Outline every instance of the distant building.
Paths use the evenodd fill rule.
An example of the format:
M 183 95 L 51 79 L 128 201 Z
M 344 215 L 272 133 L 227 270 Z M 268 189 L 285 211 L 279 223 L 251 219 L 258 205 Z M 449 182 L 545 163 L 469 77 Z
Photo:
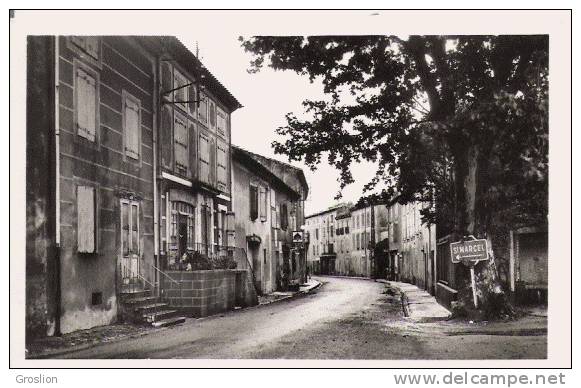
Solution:
M 308 193 L 308 186 L 302 170 L 284 163 L 255 154 L 233 145 L 233 208 L 236 218 L 235 224 L 236 246 L 246 251 L 247 255 L 243 256 L 245 262 L 239 262 L 239 268 L 251 268 L 256 287 L 262 294 L 295 286 L 306 281 L 306 261 L 303 241 L 293 242 L 293 232 L 302 232 L 304 227 L 304 201 Z
M 339 204 L 320 212 L 310 215 L 305 218 L 305 228 L 309 237 L 309 243 L 307 253 L 307 262 L 311 273 L 332 274 L 336 273 L 336 265 L 337 255 L 336 250 L 335 227 L 336 217 L 340 212 L 344 212 L 350 208 L 350 204 Z
M 426 205 L 420 202 L 414 202 L 402 205 L 400 204 L 391 205 L 396 207 L 395 216 L 399 225 L 399 242 L 397 250 L 398 259 L 396 263 L 397 275 L 400 280 L 412 283 L 428 291 L 433 294 L 435 293 L 436 273 L 436 225 L 428 225 L 422 222 L 420 212 Z
M 353 206 L 349 204 L 341 204 L 306 217 L 306 228 L 310 236 L 307 260 L 315 273 L 384 278 L 404 280 L 430 290 L 434 289 L 435 259 L 436 246 L 435 225 L 427 226 L 421 222 L 420 215 L 422 204 L 414 203 L 403 205 L 396 202 L 390 205 L 382 204 Z

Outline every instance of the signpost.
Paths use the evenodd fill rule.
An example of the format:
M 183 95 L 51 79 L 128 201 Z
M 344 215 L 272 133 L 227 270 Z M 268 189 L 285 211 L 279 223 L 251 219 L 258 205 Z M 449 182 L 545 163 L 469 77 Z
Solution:
M 293 243 L 297 243 L 300 244 L 304 242 L 304 232 L 302 231 L 293 231 L 292 234 Z
M 476 287 L 474 267 L 480 261 L 484 261 L 489 260 L 487 239 L 477 239 L 473 236 L 468 236 L 469 239 L 456 242 L 450 243 L 451 258 L 453 263 L 462 263 L 470 268 L 472 288 L 474 304 L 475 308 L 478 308 L 478 304 L 476 292 Z

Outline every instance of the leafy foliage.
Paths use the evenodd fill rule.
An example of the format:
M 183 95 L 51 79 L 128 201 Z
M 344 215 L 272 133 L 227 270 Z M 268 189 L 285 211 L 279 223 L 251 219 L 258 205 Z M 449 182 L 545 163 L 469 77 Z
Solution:
M 467 224 L 464 206 L 466 200 L 465 185 L 470 158 L 466 151 L 477 146 L 476 223 L 484 232 L 501 219 L 512 223 L 545 221 L 547 212 L 548 132 L 548 36 L 414 36 L 404 39 L 394 36 L 304 36 L 275 37 L 261 36 L 247 39 L 240 38 L 243 48 L 254 55 L 250 71 L 256 72 L 266 65 L 276 70 L 289 70 L 322 82 L 327 99 L 318 101 L 305 100 L 303 114 L 287 113 L 287 125 L 276 130 L 283 140 L 272 143 L 276 153 L 287 155 L 290 160 L 302 160 L 313 170 L 326 156 L 327 162 L 338 169 L 341 189 L 353 182 L 350 164 L 363 160 L 377 163 L 375 177 L 364 187 L 369 200 L 390 199 L 397 194 L 400 201 L 422 200 L 436 202 L 438 206 L 427 208 L 424 219 L 464 233 Z

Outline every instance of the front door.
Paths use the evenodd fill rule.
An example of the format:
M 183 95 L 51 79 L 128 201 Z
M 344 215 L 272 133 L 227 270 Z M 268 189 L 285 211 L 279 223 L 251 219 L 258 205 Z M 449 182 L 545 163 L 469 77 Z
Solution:
M 124 199 L 120 202 L 121 208 L 121 271 L 124 284 L 128 284 L 138 282 L 140 273 L 139 265 L 140 253 L 140 245 L 139 241 L 140 235 L 139 212 L 139 202 L 130 200 Z

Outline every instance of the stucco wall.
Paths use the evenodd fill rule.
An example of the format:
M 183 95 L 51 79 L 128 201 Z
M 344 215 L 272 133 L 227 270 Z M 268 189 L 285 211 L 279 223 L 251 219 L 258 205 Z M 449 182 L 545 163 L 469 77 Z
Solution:
M 54 193 L 52 189 L 55 178 L 53 170 L 54 160 L 54 124 L 52 99 L 50 95 L 52 88 L 52 68 L 53 58 L 51 37 L 29 37 L 27 41 L 27 77 L 29 81 L 27 87 L 27 110 L 26 197 L 26 295 L 21 295 L 26 305 L 26 339 L 54 334 L 56 309 L 55 270 L 56 259 L 54 214 L 55 208 Z
M 120 199 L 124 192 L 133 195 L 139 200 L 140 246 L 142 266 L 146 262 L 153 263 L 153 92 L 153 74 L 150 60 L 124 38 L 103 38 L 101 44 L 102 66 L 85 61 L 64 37 L 60 37 L 60 72 L 60 110 L 61 147 L 60 168 L 62 259 L 61 269 L 62 287 L 62 332 L 67 332 L 111 323 L 116 320 L 117 308 L 116 287 L 120 250 Z M 90 142 L 76 135 L 74 93 L 74 69 L 80 61 L 99 75 L 99 125 L 95 142 Z M 97 230 L 97 254 L 77 254 L 77 185 L 89 185 L 95 187 Z M 124 158 L 122 112 L 122 94 L 124 90 L 139 99 L 141 104 L 141 128 L 140 159 L 137 164 Z M 95 291 L 102 293 L 102 304 L 92 306 L 92 295 Z

